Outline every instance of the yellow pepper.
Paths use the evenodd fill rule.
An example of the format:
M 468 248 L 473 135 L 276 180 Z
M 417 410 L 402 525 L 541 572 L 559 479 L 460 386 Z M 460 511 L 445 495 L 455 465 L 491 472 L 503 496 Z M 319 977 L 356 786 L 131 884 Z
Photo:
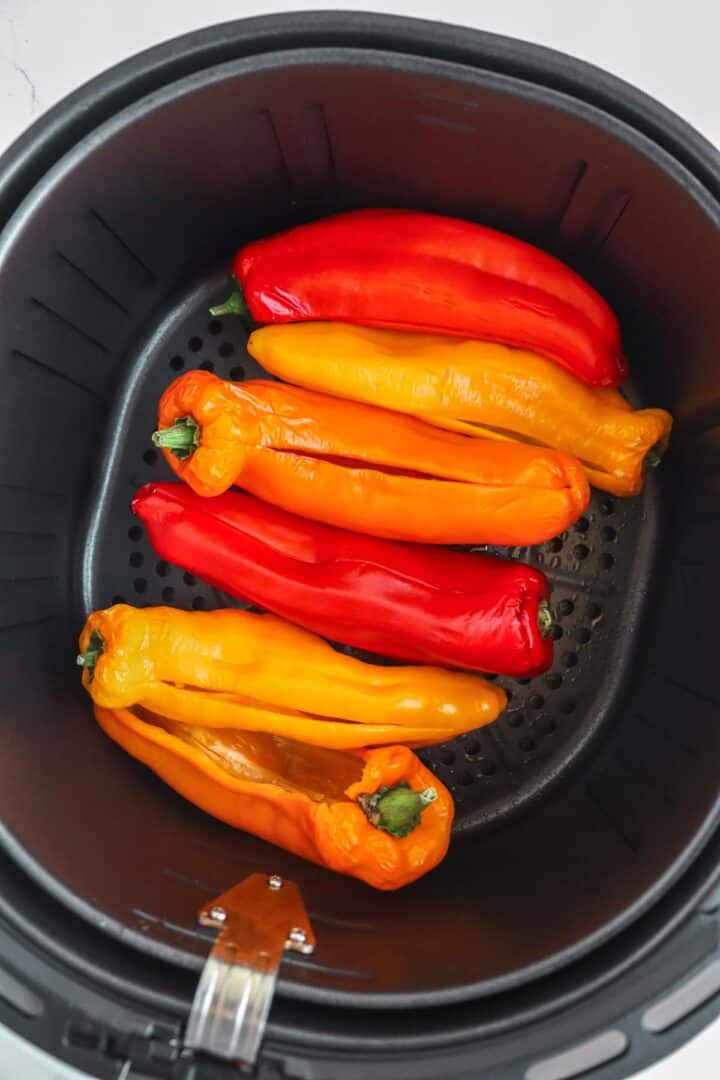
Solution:
M 387 667 L 369 664 L 338 652 L 323 640 L 272 615 L 229 609 L 206 612 L 190 612 L 164 607 L 138 609 L 122 604 L 91 614 L 81 634 L 79 663 L 83 666 L 83 683 L 96 705 L 113 711 L 139 706 L 180 724 L 268 733 L 327 748 L 350 749 L 393 744 L 420 746 L 441 742 L 494 721 L 506 703 L 505 691 L 480 677 L 431 667 Z
M 522 442 L 561 450 L 579 459 L 592 485 L 621 496 L 636 495 L 642 488 L 645 464 L 656 464 L 666 445 L 672 424 L 671 415 L 662 409 L 633 410 L 618 391 L 588 386 L 554 363 L 533 353 L 493 343 L 427 334 L 380 330 L 327 321 L 261 327 L 250 336 L 248 351 L 267 371 L 299 386 L 417 416 L 432 425 L 468 435 L 516 443 Z

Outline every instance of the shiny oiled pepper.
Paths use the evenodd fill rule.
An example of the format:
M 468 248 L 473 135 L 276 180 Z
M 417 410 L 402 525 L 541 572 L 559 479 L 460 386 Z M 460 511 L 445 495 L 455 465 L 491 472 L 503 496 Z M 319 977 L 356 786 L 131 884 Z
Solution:
M 526 442 L 556 448 L 579 458 L 592 485 L 622 496 L 636 495 L 642 488 L 645 466 L 665 449 L 673 418 L 663 409 L 633 410 L 617 390 L 587 387 L 542 356 L 496 344 L 441 336 L 377 330 L 344 324 L 319 322 L 261 328 L 252 334 L 247 349 L 267 371 L 301 386 L 411 414 L 437 426 L 486 439 Z
M 317 636 L 273 616 L 228 609 L 205 612 L 189 612 L 163 607 L 138 609 L 122 604 L 90 614 L 80 637 L 80 662 L 83 667 L 83 683 L 97 705 L 111 709 L 143 707 L 174 721 L 204 727 L 264 732 L 327 748 L 352 749 L 397 743 L 419 746 L 437 743 L 493 722 L 506 704 L 505 691 L 480 677 L 429 667 L 381 667 L 341 654 Z
M 412 882 L 439 863 L 448 849 L 454 805 L 450 793 L 404 745 L 348 752 L 322 750 L 285 739 L 239 731 L 206 729 L 198 724 L 179 724 L 147 710 L 110 709 L 95 705 L 95 717 L 106 734 L 188 800 L 216 818 L 332 870 L 359 878 L 378 889 L 393 890 Z
M 237 491 L 206 500 L 183 484 L 149 484 L 139 490 L 131 503 L 157 553 L 231 595 L 253 602 L 327 638 L 380 654 L 411 661 L 525 677 L 535 676 L 552 665 L 553 643 L 550 637 L 549 584 L 542 572 L 521 563 L 485 556 L 382 540 L 307 520 Z
M 239 250 L 232 267 L 238 290 L 226 304 L 211 309 L 213 314 L 249 313 L 258 324 L 329 320 L 415 331 L 427 331 L 500 342 L 533 350 L 567 369 L 588 385 L 617 386 L 627 374 L 621 350 L 618 322 L 606 302 L 581 278 L 557 259 L 509 235 L 466 221 L 408 210 L 371 209 L 344 213 L 251 243 Z
M 264 380 L 232 384 L 204 371 L 191 371 L 177 379 L 164 393 L 159 404 L 159 429 L 152 438 L 176 473 L 203 497 L 219 494 L 236 484 L 272 503 L 303 516 L 386 538 L 437 543 L 485 543 L 516 545 L 539 543 L 561 532 L 577 519 L 589 501 L 589 485 L 578 461 L 561 452 L 528 446 L 470 439 L 373 406 L 344 401 L 299 388 Z

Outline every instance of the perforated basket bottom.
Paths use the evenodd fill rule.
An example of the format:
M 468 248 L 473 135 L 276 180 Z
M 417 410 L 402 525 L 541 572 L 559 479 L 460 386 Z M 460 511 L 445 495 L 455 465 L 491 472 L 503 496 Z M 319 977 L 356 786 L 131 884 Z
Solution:
M 495 724 L 421 753 L 432 769 L 453 792 L 457 807 L 456 832 L 492 825 L 527 806 L 566 771 L 609 714 L 628 664 L 652 546 L 653 484 L 641 498 L 620 501 L 596 491 L 586 514 L 568 531 L 538 547 L 508 549 L 476 547 L 470 551 L 489 551 L 540 566 L 553 584 L 555 660 L 550 672 L 534 680 L 498 677 L 510 700 L 507 710 Z M 246 352 L 247 331 L 239 318 L 210 319 L 207 308 L 222 299 L 227 288 L 218 276 L 185 299 L 168 317 L 134 366 L 114 421 L 108 425 L 111 479 L 91 524 L 88 542 L 94 557 L 85 560 L 84 602 L 88 610 L 121 601 L 141 605 L 171 604 L 188 610 L 243 605 L 154 554 L 141 525 L 128 509 L 131 496 L 141 484 L 174 478 L 159 452 L 150 445 L 159 396 L 171 380 L 182 372 L 198 367 L 237 381 L 266 375 Z

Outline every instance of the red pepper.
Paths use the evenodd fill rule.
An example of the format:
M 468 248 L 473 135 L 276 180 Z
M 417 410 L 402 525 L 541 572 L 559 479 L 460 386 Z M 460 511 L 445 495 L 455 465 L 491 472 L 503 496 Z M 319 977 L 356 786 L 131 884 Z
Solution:
M 251 243 L 240 250 L 233 262 L 233 273 L 240 290 L 226 303 L 210 310 L 216 315 L 230 313 L 249 314 L 257 324 L 320 320 L 456 335 L 493 341 L 530 350 L 551 359 L 589 385 L 617 386 L 627 374 L 617 320 L 606 302 L 582 278 L 554 257 L 510 236 L 476 224 L 431 214 L 399 210 L 364 210 L 341 214 Z
M 231 492 L 206 500 L 184 485 L 148 484 L 136 493 L 131 508 L 141 518 L 156 552 L 230 595 L 249 601 L 331 639 L 388 657 L 531 678 L 551 666 L 553 645 L 547 634 L 551 617 L 548 605 L 549 583 L 541 572 L 523 564 L 491 557 L 378 539 L 309 521 L 239 492 Z

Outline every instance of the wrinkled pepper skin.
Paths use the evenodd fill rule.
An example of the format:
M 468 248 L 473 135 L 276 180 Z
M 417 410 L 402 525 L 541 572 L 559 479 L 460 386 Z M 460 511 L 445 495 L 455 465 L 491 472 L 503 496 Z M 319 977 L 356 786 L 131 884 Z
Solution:
M 522 677 L 534 677 L 552 665 L 553 639 L 542 635 L 539 623 L 540 605 L 549 601 L 550 587 L 544 573 L 518 562 L 377 539 L 303 519 L 245 494 L 232 491 L 208 501 L 181 484 L 149 484 L 137 491 L 132 504 L 157 554 L 229 594 L 265 608 L 324 637 L 386 656 L 422 663 Z
M 585 281 L 554 257 L 503 233 L 461 220 L 408 210 L 372 209 L 341 214 L 250 243 L 239 251 L 231 268 L 251 316 L 258 324 L 306 321 L 338 321 L 409 331 L 425 331 L 500 342 L 542 354 L 589 385 L 617 386 L 628 374 L 621 350 L 618 322 L 607 303 Z
M 269 781 L 252 781 L 234 775 L 207 754 L 156 724 L 147 722 L 126 709 L 109 709 L 95 705 L 95 716 L 102 730 L 132 756 L 145 764 L 181 795 L 212 816 L 329 869 L 361 879 L 377 889 L 394 890 L 412 882 L 436 866 L 447 852 L 454 810 L 451 795 L 410 750 L 400 745 L 356 752 L 360 776 L 343 794 L 320 800 L 301 790 L 284 788 L 281 776 Z M 431 788 L 437 797 L 422 811 L 419 823 L 408 836 L 399 838 L 372 825 L 358 804 L 358 796 L 406 781 L 414 791 Z
M 229 609 L 193 613 L 165 607 L 136 608 L 120 604 L 89 615 L 80 638 L 80 656 L 86 658 L 100 640 L 100 651 L 90 664 L 84 659 L 83 684 L 97 706 L 114 709 L 141 706 L 179 723 L 266 733 L 322 747 L 344 750 L 397 743 L 419 746 L 435 744 L 493 722 L 507 703 L 504 691 L 481 677 L 429 667 L 386 667 L 370 664 L 335 651 L 327 642 L 272 615 Z
M 563 531 L 579 517 L 589 501 L 589 484 L 578 461 L 557 451 L 517 444 L 471 439 L 392 412 L 269 381 L 262 380 L 233 384 L 204 371 L 191 371 L 177 378 L 164 393 L 159 404 L 159 431 L 153 436 L 173 470 L 201 496 L 216 496 L 235 484 L 271 503 L 308 518 L 391 539 L 447 544 L 527 545 L 544 541 Z M 197 443 L 181 460 L 169 446 L 178 432 L 182 436 L 191 422 Z
M 672 425 L 672 416 L 662 409 L 634 410 L 616 389 L 587 387 L 542 356 L 493 343 L 372 329 L 337 323 L 306 323 L 262 328 L 251 334 L 248 351 L 269 372 L 299 386 L 409 414 L 442 428 L 484 438 L 531 442 L 563 451 L 580 460 L 592 485 L 620 496 L 636 495 L 642 490 L 646 455 L 664 451 Z

